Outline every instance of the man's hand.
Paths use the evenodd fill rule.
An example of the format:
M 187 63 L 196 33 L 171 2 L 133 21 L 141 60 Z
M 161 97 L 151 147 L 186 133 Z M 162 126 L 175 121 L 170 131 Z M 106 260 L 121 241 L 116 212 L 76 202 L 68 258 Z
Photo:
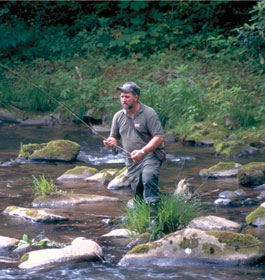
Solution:
M 138 162 L 143 158 L 143 154 L 142 154 L 141 150 L 135 150 L 130 154 L 131 156 L 131 158 L 133 162 Z
M 103 140 L 103 143 L 106 148 L 110 149 L 114 146 L 117 145 L 117 140 L 115 138 L 111 137 L 108 138 Z

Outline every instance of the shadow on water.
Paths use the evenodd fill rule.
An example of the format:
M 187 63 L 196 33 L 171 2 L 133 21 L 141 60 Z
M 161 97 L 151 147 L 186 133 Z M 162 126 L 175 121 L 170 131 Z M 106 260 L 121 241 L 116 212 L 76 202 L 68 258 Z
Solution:
M 38 176 L 44 174 L 54 180 L 67 170 L 77 165 L 85 165 L 94 167 L 100 170 L 106 168 L 123 168 L 124 157 L 121 153 L 115 157 L 102 144 L 102 140 L 85 129 L 64 127 L 29 127 L 7 126 L 0 128 L 1 133 L 0 142 L 0 235 L 21 239 L 24 233 L 37 240 L 45 238 L 59 242 L 69 243 L 75 238 L 81 236 L 95 240 L 112 229 L 107 221 L 122 215 L 125 203 L 132 197 L 129 189 L 112 192 L 103 186 L 78 182 L 70 186 L 66 184 L 58 183 L 58 188 L 80 193 L 88 193 L 118 197 L 121 202 L 105 204 L 83 204 L 72 207 L 57 207 L 56 212 L 68 217 L 70 221 L 53 224 L 39 224 L 23 221 L 13 217 L 9 217 L 2 214 L 3 210 L 8 206 L 13 205 L 31 208 L 34 197 L 32 189 L 32 176 Z M 227 266 L 191 264 L 182 263 L 175 266 L 139 268 L 133 267 L 126 268 L 117 266 L 120 259 L 126 252 L 126 248 L 122 246 L 114 247 L 104 243 L 102 246 L 106 260 L 105 264 L 101 262 L 91 263 L 83 262 L 72 264 L 64 264 L 55 268 L 49 268 L 39 271 L 25 272 L 17 269 L 17 265 L 0 262 L 0 279 L 123 279 L 215 279 L 265 279 L 265 268 L 262 264 L 255 266 Z M 199 171 L 217 163 L 221 160 L 215 157 L 212 148 L 185 147 L 175 143 L 166 143 L 166 148 L 168 155 L 168 162 L 161 168 L 160 185 L 162 192 L 170 193 L 174 191 L 177 183 L 181 179 L 185 178 L 190 180 L 191 184 L 201 192 L 208 192 L 219 188 L 219 191 L 207 196 L 203 199 L 207 205 L 207 213 L 224 217 L 240 223 L 244 224 L 246 215 L 256 207 L 256 205 L 236 205 L 229 207 L 214 206 L 214 202 L 220 191 L 227 190 L 245 189 L 247 197 L 258 203 L 257 196 L 260 192 L 252 189 L 240 187 L 235 179 L 216 180 L 199 177 Z M 42 143 L 57 139 L 66 139 L 74 141 L 81 145 L 81 150 L 77 162 L 71 163 L 23 162 L 17 160 L 20 144 L 35 143 Z M 242 164 L 253 161 L 264 161 L 264 155 L 257 154 L 236 161 Z M 253 229 L 256 235 L 265 240 L 263 229 Z M 14 258 L 11 253 L 0 252 L 0 258 Z

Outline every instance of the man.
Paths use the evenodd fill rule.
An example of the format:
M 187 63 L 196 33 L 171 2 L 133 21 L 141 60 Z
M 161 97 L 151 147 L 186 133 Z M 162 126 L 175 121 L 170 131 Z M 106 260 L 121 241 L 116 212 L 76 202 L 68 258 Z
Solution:
M 162 127 L 157 113 L 151 108 L 139 102 L 140 88 L 135 82 L 127 82 L 121 87 L 116 88 L 120 91 L 120 101 L 123 109 L 114 114 L 110 135 L 104 142 L 104 145 L 108 148 L 112 148 L 120 140 L 124 149 L 131 154 L 126 155 L 126 165 L 128 169 L 128 176 L 131 182 L 131 187 L 135 197 L 143 198 L 146 203 L 150 203 L 151 207 L 151 220 L 156 214 L 156 210 L 160 199 L 158 187 L 158 179 L 161 165 L 161 161 L 156 154 L 156 152 L 159 148 L 163 154 L 164 144 L 164 136 Z M 137 132 L 136 128 L 140 132 L 140 136 Z M 145 141 L 142 137 L 147 139 L 150 141 Z

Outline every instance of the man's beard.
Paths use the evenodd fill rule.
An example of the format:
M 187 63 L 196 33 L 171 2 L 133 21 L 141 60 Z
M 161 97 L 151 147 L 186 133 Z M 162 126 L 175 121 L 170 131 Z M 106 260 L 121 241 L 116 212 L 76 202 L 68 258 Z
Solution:
M 135 101 L 134 99 L 132 103 L 133 104 L 127 105 L 123 105 L 123 107 L 125 110 L 129 110 L 133 108 L 136 102 Z

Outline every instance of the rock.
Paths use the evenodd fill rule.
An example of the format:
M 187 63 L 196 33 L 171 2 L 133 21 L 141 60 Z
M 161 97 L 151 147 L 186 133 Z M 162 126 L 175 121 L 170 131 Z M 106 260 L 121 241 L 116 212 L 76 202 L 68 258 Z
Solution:
M 221 217 L 213 216 L 202 216 L 204 217 L 199 217 L 194 219 L 189 223 L 187 227 L 190 228 L 194 228 L 206 231 L 215 230 L 233 231 L 238 232 L 241 230 L 242 226 L 239 224 Z
M 129 238 L 131 237 L 133 233 L 126 229 L 115 229 L 110 232 L 101 236 L 105 237 L 122 237 Z
M 13 248 L 19 241 L 18 239 L 8 237 L 4 236 L 0 236 L 0 250 L 9 250 Z
M 194 263 L 193 261 L 205 263 L 216 263 L 233 265 L 244 264 L 250 264 L 257 263 L 263 259 L 265 252 L 263 243 L 253 236 L 249 234 L 243 234 L 226 231 L 204 231 L 197 229 L 187 228 L 168 235 L 162 239 L 137 246 L 131 250 L 123 257 L 119 263 L 120 266 L 128 266 L 133 265 L 142 266 L 151 265 L 168 266 L 179 265 L 184 261 Z
M 193 191 L 190 183 L 185 178 L 179 181 L 177 186 L 173 194 L 174 195 L 176 196 L 180 194 L 186 195 L 187 197 L 191 196 L 191 195 Z
M 265 183 L 265 163 L 263 162 L 252 162 L 243 166 L 239 171 L 237 175 L 237 177 L 239 184 L 246 186 L 252 187 L 253 186 L 258 186 Z
M 265 224 L 265 202 L 264 202 L 257 208 L 249 214 L 246 218 L 246 222 L 248 225 L 259 226 L 264 226 Z
M 84 179 L 87 182 L 91 182 L 95 183 L 95 182 L 100 184 L 105 185 L 109 183 L 112 180 L 119 170 L 120 169 L 104 169 L 97 173 Z
M 14 114 L 14 112 L 11 113 L 10 110 L 2 109 L 0 109 L 0 120 L 4 123 L 13 123 L 18 124 L 22 122 L 20 121 L 22 121 L 20 117 L 16 117 Z
M 38 198 L 34 199 L 33 203 L 33 207 L 46 207 L 50 208 L 57 207 L 67 207 L 77 205 L 83 203 L 104 203 L 117 202 L 121 201 L 118 198 L 105 196 L 89 194 L 57 194 L 44 198 Z
M 185 144 L 194 145 L 198 146 L 209 147 L 213 146 L 217 139 L 221 139 L 220 140 L 224 139 L 226 135 L 226 131 L 217 125 L 218 124 L 207 122 L 203 122 L 195 125 L 192 128 L 188 133 L 188 135 L 184 138 L 183 139 L 183 143 Z
M 222 141 L 218 140 L 220 141 L 216 141 L 214 145 L 216 152 L 217 155 L 226 158 L 238 158 L 247 155 L 252 154 L 258 152 L 258 149 L 250 146 L 249 145 L 242 142 L 236 141 Z
M 43 269 L 44 267 L 63 263 L 82 260 L 85 261 L 95 261 L 100 260 L 103 256 L 103 252 L 101 247 L 94 241 L 79 237 L 73 240 L 72 244 L 63 248 L 55 249 L 46 249 L 38 250 L 27 253 L 21 258 L 21 263 L 18 268 L 25 269 Z
M 234 200 L 238 198 L 238 197 L 234 191 L 224 191 L 220 193 L 219 193 L 218 197 L 220 198 Z
M 67 140 L 55 140 L 47 143 L 39 144 L 33 144 L 23 145 L 20 152 L 19 157 L 23 157 L 27 159 L 34 160 L 38 160 L 59 161 L 71 162 L 75 160 L 76 160 L 77 157 L 80 149 L 80 145 L 77 143 Z
M 60 121 L 60 117 L 59 114 L 54 114 L 56 115 L 51 114 L 51 115 L 38 116 L 36 117 L 24 120 L 21 123 L 21 125 L 26 126 L 48 126 L 59 125 L 63 123 Z
M 263 185 L 260 185 L 254 188 L 256 190 L 265 190 L 265 184 L 261 184 Z
M 240 197 L 241 196 L 246 196 L 247 194 L 244 190 L 240 189 L 238 189 L 234 191 L 235 194 Z
M 263 199 L 264 201 L 265 195 L 265 191 L 263 191 L 256 197 L 261 200 Z
M 30 244 L 23 244 L 21 245 L 12 251 L 15 253 L 21 253 L 19 254 L 24 253 L 25 253 L 29 251 L 31 251 L 32 248 Z
M 119 171 L 116 175 L 109 183 L 107 187 L 107 189 L 111 190 L 115 190 L 123 188 L 130 187 L 131 182 L 130 181 L 127 175 L 128 171 L 126 167 L 125 167 Z
M 32 222 L 47 223 L 55 222 L 64 221 L 68 220 L 68 218 L 50 213 L 46 211 L 50 211 L 47 209 L 38 209 L 26 208 L 14 206 L 9 206 L 4 210 L 4 214 L 10 215 L 11 216 L 15 216 Z
M 219 162 L 219 163 L 207 169 L 202 169 L 200 172 L 200 176 L 202 176 L 210 178 L 217 178 L 232 177 L 236 177 L 237 174 L 242 165 L 234 162 Z
M 59 177 L 58 176 L 57 180 L 62 181 L 80 180 L 84 179 L 97 173 L 99 171 L 95 168 L 84 166 L 76 166 L 75 168 L 68 170 Z
M 229 199 L 219 198 L 220 199 L 216 199 L 214 202 L 214 204 L 224 206 L 228 206 L 233 202 Z

